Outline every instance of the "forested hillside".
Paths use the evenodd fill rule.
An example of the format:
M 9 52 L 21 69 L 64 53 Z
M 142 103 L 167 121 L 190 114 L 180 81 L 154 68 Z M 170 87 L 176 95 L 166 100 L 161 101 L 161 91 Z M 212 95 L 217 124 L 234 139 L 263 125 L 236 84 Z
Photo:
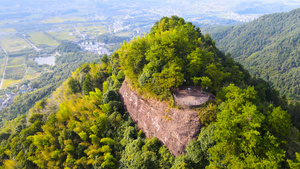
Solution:
M 225 28 L 209 30 L 208 31 L 216 42 L 221 51 L 231 54 L 233 58 L 243 64 L 249 70 L 251 74 L 269 81 L 272 82 L 277 90 L 293 99 L 299 100 L 300 90 L 300 69 L 299 65 L 300 61 L 300 8 L 287 13 L 280 13 L 263 16 L 251 22 L 242 25 L 226 27 Z
M 95 54 L 84 52 L 80 52 L 69 52 L 57 57 L 55 66 L 51 68 L 52 70 L 48 72 L 44 72 L 39 78 L 32 80 L 32 84 L 33 88 L 37 88 L 37 90 L 31 93 L 23 93 L 19 95 L 14 99 L 12 104 L 8 108 L 2 109 L 0 117 L 0 126 L 2 126 L 6 121 L 11 120 L 15 118 L 20 115 L 26 114 L 30 108 L 32 108 L 35 103 L 36 102 L 51 94 L 58 87 L 71 75 L 71 72 L 76 70 L 82 63 L 89 62 L 99 61 L 101 57 L 97 54 Z M 64 44 L 59 46 L 58 45 L 58 49 L 62 49 L 75 51 L 75 49 L 69 49 L 69 47 Z M 65 52 L 64 50 L 60 52 Z M 23 83 L 28 83 L 27 81 Z
M 174 16 L 170 18 L 165 17 L 155 24 L 150 33 L 144 37 L 137 38 L 130 42 L 124 43 L 120 49 L 109 57 L 103 56 L 100 63 L 82 64 L 49 98 L 37 102 L 28 115 L 21 116 L 5 124 L 0 131 L 0 168 L 96 168 L 100 169 L 123 168 L 174 168 L 254 168 L 297 168 L 300 164 L 300 156 L 296 153 L 300 151 L 299 132 L 293 125 L 289 115 L 298 112 L 297 108 L 287 104 L 285 99 L 279 97 L 279 93 L 275 90 L 264 80 L 251 77 L 247 71 L 230 57 L 225 55 L 216 48 L 215 44 L 208 35 L 203 36 L 198 28 L 178 17 Z M 138 129 L 137 125 L 133 123 L 118 94 L 119 89 L 125 78 L 130 83 L 133 89 L 139 92 L 144 97 L 152 97 L 158 100 L 165 100 L 172 103 L 172 90 L 176 87 L 201 85 L 203 89 L 214 94 L 216 99 L 196 109 L 199 114 L 199 119 L 203 125 L 197 139 L 190 141 L 186 149 L 186 154 L 174 157 L 164 145 L 156 138 L 145 138 L 143 131 Z

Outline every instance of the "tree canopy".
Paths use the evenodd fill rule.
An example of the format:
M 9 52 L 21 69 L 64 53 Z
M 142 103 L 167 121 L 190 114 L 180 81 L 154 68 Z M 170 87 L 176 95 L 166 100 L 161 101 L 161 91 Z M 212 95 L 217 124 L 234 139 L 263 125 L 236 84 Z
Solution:
M 183 21 L 183 19 L 173 15 L 172 18 L 164 17 L 153 26 L 149 34 L 144 37 L 138 37 L 128 43 L 125 42 L 117 52 L 121 60 L 121 66 L 128 80 L 134 88 L 146 91 L 153 96 L 158 96 L 162 99 L 166 99 L 170 95 L 170 91 L 173 87 L 177 87 L 189 85 L 202 85 L 208 88 L 209 91 L 216 93 L 225 82 L 243 82 L 248 73 L 242 73 L 243 69 L 233 61 L 218 50 L 209 35 L 203 36 L 199 28 L 196 28 L 192 23 Z M 236 67 L 234 71 L 229 67 Z M 194 79 L 199 79 L 196 83 Z
M 249 87 L 246 89 L 241 89 L 233 85 L 231 85 L 223 89 L 225 100 L 219 107 L 220 111 L 217 116 L 217 121 L 215 124 L 216 129 L 213 138 L 216 142 L 216 145 L 208 150 L 212 157 L 212 161 L 209 166 L 209 168 L 219 167 L 240 168 L 264 168 L 268 167 L 275 168 L 279 168 L 280 162 L 284 161 L 286 142 L 286 138 L 289 133 L 291 124 L 289 115 L 279 107 L 275 108 L 271 105 L 265 111 L 261 106 L 259 102 L 255 91 L 253 87 Z

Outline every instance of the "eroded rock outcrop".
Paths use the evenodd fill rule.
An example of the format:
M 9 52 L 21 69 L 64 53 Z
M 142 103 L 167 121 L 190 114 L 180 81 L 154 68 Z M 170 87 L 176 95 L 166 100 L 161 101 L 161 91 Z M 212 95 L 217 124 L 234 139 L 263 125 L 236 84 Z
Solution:
M 197 112 L 189 109 L 184 109 L 182 110 L 174 108 L 168 108 L 167 104 L 163 102 L 159 102 L 152 99 L 144 99 L 131 90 L 126 81 L 124 81 L 119 91 L 122 101 L 134 122 L 138 124 L 139 128 L 143 130 L 147 137 L 156 137 L 169 149 L 171 153 L 175 156 L 185 153 L 185 149 L 189 141 L 190 141 L 196 137 L 200 130 L 200 123 Z

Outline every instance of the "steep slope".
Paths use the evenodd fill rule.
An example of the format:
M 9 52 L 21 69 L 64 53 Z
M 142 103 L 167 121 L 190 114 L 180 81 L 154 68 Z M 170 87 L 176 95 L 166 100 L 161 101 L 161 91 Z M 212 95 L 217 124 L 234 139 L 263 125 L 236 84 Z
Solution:
M 227 53 L 231 53 L 233 58 L 243 64 L 249 70 L 251 74 L 258 76 L 273 83 L 278 90 L 283 94 L 285 94 L 295 99 L 299 99 L 300 91 L 300 64 L 300 8 L 286 13 L 280 13 L 263 16 L 249 23 L 237 26 L 233 26 L 214 30 L 213 32 L 209 32 L 216 41 L 218 47 L 223 51 Z
M 1 139 L 0 158 L 0 168 L 26 168 L 30 169 L 37 168 L 115 168 L 119 167 L 130 168 L 156 168 L 164 166 L 170 167 L 173 162 L 174 158 L 169 152 L 156 138 L 146 139 L 142 136 L 142 132 L 138 132 L 137 128 L 123 108 L 117 93 L 124 78 L 124 74 L 117 67 L 112 68 L 110 63 L 104 57 L 102 64 L 84 64 L 77 69 L 53 94 L 51 98 L 37 103 L 30 111 L 30 113 L 27 117 L 27 124 L 24 118 L 11 122 L 10 126 L 14 124 L 18 125 L 15 130 L 11 130 L 5 129 L 5 133 L 0 134 L 6 139 Z M 134 157 L 130 161 L 129 157 Z M 112 71 L 116 73 L 113 76 Z
M 175 108 L 169 108 L 167 104 L 163 102 L 156 101 L 152 99 L 144 99 L 133 91 L 131 90 L 126 81 L 124 81 L 119 91 L 121 98 L 122 102 L 129 113 L 133 121 L 137 123 L 139 127 L 143 130 L 147 137 L 157 137 L 169 150 L 174 156 L 177 156 L 186 153 L 186 147 L 191 140 L 196 139 L 201 127 L 199 118 L 198 117 L 198 112 L 195 110 L 187 110 L 189 109 L 182 110 Z

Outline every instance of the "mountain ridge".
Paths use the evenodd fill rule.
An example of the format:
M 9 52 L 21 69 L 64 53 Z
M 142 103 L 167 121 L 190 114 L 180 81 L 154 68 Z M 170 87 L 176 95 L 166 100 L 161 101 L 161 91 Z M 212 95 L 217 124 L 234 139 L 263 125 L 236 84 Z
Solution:
M 299 83 L 300 71 L 299 65 L 300 59 L 300 52 L 299 48 L 300 42 L 300 9 L 296 9 L 289 12 L 265 15 L 249 23 L 214 30 L 213 32 L 209 32 L 215 40 L 217 45 L 223 52 L 230 53 L 234 59 L 244 64 L 246 68 L 248 68 L 251 74 L 260 77 L 273 83 L 274 85 L 281 93 L 286 95 L 293 99 L 299 99 L 300 89 L 300 81 Z

